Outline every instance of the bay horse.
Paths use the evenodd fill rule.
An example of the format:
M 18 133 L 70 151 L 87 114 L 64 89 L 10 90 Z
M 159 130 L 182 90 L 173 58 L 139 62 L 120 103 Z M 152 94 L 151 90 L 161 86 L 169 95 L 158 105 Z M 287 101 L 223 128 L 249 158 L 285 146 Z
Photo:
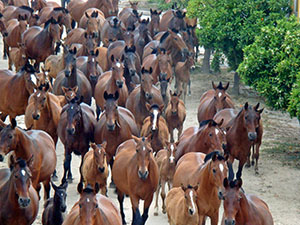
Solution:
M 274 224 L 272 216 L 267 203 L 258 197 L 254 195 L 246 195 L 242 189 L 242 180 L 240 179 L 233 181 L 229 182 L 227 178 L 225 178 L 223 184 L 225 189 L 223 193 L 224 207 L 224 211 L 223 216 L 222 225 L 230 225 L 237 224 L 235 225 L 249 224 L 272 225 Z
M 40 182 L 42 182 L 45 190 L 44 200 L 48 199 L 50 194 L 50 180 L 56 166 L 56 157 L 54 141 L 52 139 L 50 135 L 43 131 L 39 130 L 32 130 L 26 131 L 18 127 L 15 119 L 12 119 L 11 124 L 6 126 L 1 120 L 2 131 L 0 133 L 0 162 L 4 159 L 3 155 L 7 155 L 9 152 L 14 151 L 16 157 L 21 158 L 28 161 L 29 159 L 33 157 L 33 162 L 28 165 L 32 173 L 31 181 L 34 188 L 39 192 L 40 188 Z
M 44 87 L 40 86 L 36 92 L 31 95 L 28 101 L 28 105 L 25 112 L 25 124 L 27 128 L 32 129 L 38 130 L 42 130 L 48 133 L 52 138 L 54 142 L 55 146 L 56 146 L 58 140 L 57 129 L 61 111 L 62 109 L 60 99 L 55 95 L 49 92 L 49 85 L 48 83 Z
M 199 219 L 198 208 L 196 204 L 197 199 L 197 195 L 198 185 L 194 186 L 194 187 L 190 185 L 185 186 L 185 185 L 180 186 L 182 187 L 176 187 L 171 189 L 168 193 L 166 200 L 166 209 L 168 217 L 168 220 L 170 224 L 182 225 L 196 225 L 199 223 Z
M 109 94 L 106 92 L 104 92 L 105 105 L 104 106 L 104 111 L 101 115 L 96 125 L 94 134 L 94 138 L 96 143 L 100 144 L 104 141 L 107 141 L 106 152 L 107 163 L 108 162 L 112 169 L 113 163 L 113 158 L 115 155 L 118 145 L 131 138 L 132 135 L 138 136 L 139 134 L 135 120 L 135 118 L 131 112 L 127 109 L 117 105 L 119 94 L 117 90 L 114 94 Z
M 104 47 L 108 47 L 110 43 L 111 43 L 117 40 L 123 40 L 123 34 L 126 30 L 124 25 L 121 20 L 117 17 L 116 16 L 112 16 L 107 18 L 102 28 L 101 33 L 101 38 Z
M 179 139 L 179 143 L 177 147 L 176 156 L 176 162 L 185 154 L 189 152 L 201 152 L 207 154 L 211 152 L 216 151 L 223 152 L 223 150 L 226 146 L 226 139 L 224 131 L 220 128 L 224 120 L 219 121 L 219 124 L 213 120 L 206 120 L 201 123 L 199 127 L 190 127 L 185 130 L 182 134 Z
M 166 195 L 165 188 L 166 184 L 168 184 L 169 192 L 173 185 L 173 177 L 175 172 L 176 166 L 175 157 L 175 153 L 177 149 L 177 143 L 168 143 L 167 149 L 162 149 L 158 151 L 155 157 L 159 170 L 159 183 L 158 187 L 156 191 L 156 200 L 154 210 L 155 210 L 154 215 L 154 216 L 158 216 L 158 202 L 159 192 L 161 188 L 162 209 L 162 211 L 165 215 L 166 211 L 165 200 Z
M 63 95 L 62 88 L 63 87 L 74 88 L 72 87 L 78 86 L 77 96 L 80 98 L 83 96 L 83 102 L 84 102 L 89 105 L 91 104 L 92 92 L 92 88 L 89 81 L 83 73 L 83 72 L 78 69 L 77 70 L 76 61 L 76 55 L 77 51 L 76 46 L 73 50 L 69 48 L 69 53 L 65 55 L 64 61 L 66 66 L 65 65 L 65 69 L 59 72 L 55 80 L 53 87 L 53 93 L 57 95 Z
M 182 92 L 181 91 L 178 95 L 175 91 L 173 94 L 171 90 L 170 93 L 171 98 L 167 107 L 165 111 L 165 116 L 167 123 L 170 135 L 170 141 L 174 143 L 174 130 L 177 129 L 178 131 L 178 141 L 182 133 L 183 128 L 183 124 L 185 120 L 186 116 L 186 109 L 183 101 L 179 98 Z
M 84 157 L 81 174 L 82 172 L 83 179 L 85 186 L 90 185 L 95 188 L 97 182 L 101 190 L 101 194 L 107 196 L 107 179 L 109 171 L 108 172 L 108 167 L 106 157 L 106 150 L 107 142 L 105 141 L 101 144 L 95 145 L 97 144 L 92 143 L 91 146 L 93 150 L 92 151 L 88 151 Z
M 105 102 L 104 95 L 105 91 L 109 94 L 114 94 L 117 90 L 119 94 L 118 101 L 118 105 L 121 106 L 125 106 L 126 101 L 128 96 L 128 90 L 126 85 L 125 84 L 125 78 L 123 77 L 124 71 L 124 62 L 123 64 L 124 59 L 123 57 L 120 59 L 114 58 L 114 55 L 112 55 L 111 59 L 113 63 L 112 66 L 112 70 L 106 72 L 102 74 L 99 78 L 95 87 L 95 90 L 94 97 L 96 101 L 97 106 L 102 110 L 104 109 Z
M 57 2 L 53 1 L 41 0 L 31 0 L 31 4 L 32 8 L 36 11 L 40 11 L 45 7 L 60 7 L 60 6 Z
M 161 115 L 162 111 L 164 107 L 164 104 L 160 105 L 154 104 L 150 105 L 149 103 L 146 103 L 146 107 L 148 111 L 149 116 L 144 119 L 143 124 L 141 130 L 141 136 L 145 137 L 149 136 L 151 137 L 151 141 L 150 141 L 152 149 L 156 153 L 160 150 L 166 148 L 168 143 L 169 138 L 169 134 L 167 124 L 165 120 Z
M 25 45 L 22 43 L 18 43 L 18 47 L 14 47 L 9 50 L 8 67 L 9 70 L 12 70 L 12 65 L 14 65 L 15 69 L 16 73 L 17 72 L 26 64 L 28 60 L 25 51 Z
M 258 173 L 258 169 L 259 147 L 260 147 L 263 133 L 263 126 L 261 118 L 261 114 L 264 109 L 259 109 L 259 103 L 255 106 L 250 106 L 247 101 L 240 111 L 236 111 L 233 109 L 224 109 L 219 112 L 214 116 L 214 120 L 219 121 L 224 119 L 224 124 L 223 126 L 226 130 L 226 140 L 227 144 L 226 149 L 226 153 L 229 154 L 228 164 L 229 172 L 229 181 L 233 180 L 234 176 L 232 165 L 234 159 L 238 159 L 239 163 L 238 170 L 236 174 L 237 179 L 241 178 L 242 172 L 243 167 L 251 153 L 251 147 L 253 147 L 253 157 L 256 159 L 255 172 Z M 254 164 L 254 158 L 252 163 Z M 255 148 L 255 154 L 254 151 L 254 146 Z
M 112 176 L 117 188 L 118 199 L 120 206 L 120 208 L 123 224 L 126 224 L 123 205 L 124 195 L 129 195 L 131 202 L 133 215 L 132 218 L 132 224 L 144 225 L 148 217 L 149 208 L 152 202 L 154 192 L 156 191 L 158 185 L 159 175 L 158 167 L 153 156 L 153 151 L 150 144 L 150 137 L 144 138 L 146 137 L 137 138 L 139 137 L 132 136 L 133 139 L 128 140 L 119 145 L 112 170 Z M 144 200 L 144 211 L 142 215 L 140 214 L 139 207 L 139 200 Z
M 80 199 L 76 202 L 67 216 L 64 221 L 62 225 L 81 225 L 85 224 L 100 225 L 122 225 L 122 220 L 119 211 L 113 202 L 107 197 L 100 194 L 97 194 L 99 190 L 98 184 L 94 189 L 89 184 L 84 190 L 81 184 L 77 191 L 80 193 Z
M 0 200 L 2 206 L 0 210 L 0 218 L 1 224 L 6 225 L 17 225 L 21 224 L 28 225 L 32 224 L 36 218 L 38 213 L 39 203 L 39 198 L 37 193 L 32 184 L 31 179 L 32 175 L 29 166 L 32 162 L 32 157 L 30 160 L 24 161 L 23 159 L 19 159 L 11 164 L 12 168 L 10 173 L 0 187 Z M 0 174 L 2 174 L 3 170 L 5 171 L 5 169 L 1 169 Z
M 12 19 L 16 19 L 21 15 L 23 18 L 26 14 L 26 17 L 29 23 L 30 18 L 34 11 L 33 9 L 29 7 L 24 5 L 19 7 L 10 5 L 11 6 L 7 6 L 3 9 L 2 13 L 5 20 L 5 22 L 7 22 Z
M 171 89 L 171 78 L 170 78 L 166 80 L 165 76 L 162 77 L 164 78 L 159 77 L 159 82 L 155 85 L 159 88 L 164 104 L 164 108 L 162 112 L 165 117 L 165 111 L 169 102 L 170 98 L 170 93 L 169 93 Z
M 206 216 L 210 217 L 211 221 L 211 225 L 218 225 L 219 215 L 219 210 L 221 203 L 220 197 L 221 195 L 221 191 L 223 181 L 227 176 L 228 171 L 225 159 L 222 154 L 217 151 L 210 153 L 206 155 L 202 153 L 196 152 L 192 152 L 188 153 L 181 158 L 177 163 L 176 169 L 173 180 L 173 186 L 176 187 L 191 185 L 193 186 L 198 185 L 197 194 L 197 204 L 199 216 L 199 225 L 205 224 L 205 218 Z
M 216 113 L 223 109 L 228 108 L 235 108 L 232 100 L 229 94 L 226 92 L 229 86 L 229 81 L 224 87 L 221 81 L 218 86 L 216 86 L 213 81 L 212 84 L 213 89 L 211 89 L 202 94 L 198 108 L 197 116 L 199 124 L 202 120 L 212 119 Z
M 81 170 L 84 156 L 88 152 L 89 148 L 89 143 L 94 141 L 94 129 L 96 124 L 96 120 L 93 111 L 91 107 L 84 103 L 80 103 L 80 99 L 76 98 L 72 99 L 68 104 L 63 107 L 58 125 L 57 132 L 59 137 L 65 148 L 64 171 L 62 182 L 63 184 L 66 180 L 67 172 L 68 174 L 68 179 L 69 183 L 72 182 L 71 163 L 71 155 L 73 151 L 77 155 L 81 155 L 81 162 L 79 170 L 80 174 L 80 183 L 82 183 L 82 175 Z
M 132 28 L 139 20 L 141 17 L 143 13 L 140 13 L 140 15 L 136 9 L 128 8 L 123 8 L 121 12 L 119 14 L 119 18 L 123 23 L 126 29 L 128 28 Z
M 143 55 L 143 52 L 144 48 L 152 39 L 151 35 L 148 29 L 149 19 L 149 18 L 147 19 L 142 19 L 144 20 L 139 19 L 139 23 L 137 27 L 134 32 L 134 44 L 136 48 L 136 50 L 141 59 L 142 59 Z
M 43 28 L 36 26 L 31 27 L 25 31 L 22 35 L 22 43 L 24 43 L 26 48 L 26 55 L 30 58 L 28 59 L 32 59 L 36 60 L 34 65 L 37 70 L 39 70 L 39 66 L 40 62 L 44 62 L 46 58 L 50 55 L 54 53 L 54 44 L 58 45 L 59 42 L 60 44 L 60 27 L 58 23 L 55 19 L 52 18 L 46 22 Z M 39 46 L 38 48 L 35 46 Z
M 52 187 L 54 190 L 54 196 L 46 201 L 44 205 L 44 210 L 42 214 L 42 224 L 45 225 L 51 225 L 53 224 L 60 225 L 63 223 L 67 207 L 66 203 L 67 191 L 68 183 L 66 182 L 60 185 L 61 186 L 56 186 L 52 181 L 51 183 Z
M 9 52 L 9 47 L 19 47 L 17 43 L 21 43 L 21 37 L 22 33 L 26 30 L 27 26 L 27 16 L 25 15 L 24 17 L 20 15 L 19 15 L 18 19 L 13 19 L 7 22 L 6 25 L 7 35 L 8 36 L 4 37 L 4 55 L 8 54 Z
M 174 28 L 181 31 L 186 29 L 186 24 L 184 20 L 186 13 L 187 12 L 183 12 L 181 9 L 174 10 L 173 9 L 166 11 L 162 16 L 161 21 L 160 19 L 159 30 L 161 31 L 165 31 L 169 29 L 174 29 Z
M 148 70 L 142 68 L 141 73 L 142 71 L 141 78 L 141 84 L 136 87 L 135 88 L 129 95 L 126 102 L 126 108 L 130 110 L 133 114 L 135 117 L 137 125 L 139 130 L 141 130 L 143 123 L 144 119 L 149 115 L 149 113 L 146 107 L 146 103 L 153 104 L 162 105 L 163 101 L 160 92 L 157 87 L 153 86 L 152 67 Z
M 150 17 L 151 19 L 149 25 L 148 23 L 148 27 L 150 32 L 151 37 L 154 38 L 154 36 L 158 33 L 159 33 L 160 16 L 162 12 L 163 11 L 153 10 L 150 8 Z
M 29 97 L 34 91 L 37 87 L 37 80 L 34 68 L 30 64 L 26 64 L 17 74 L 13 74 L 13 72 L 8 70 L 0 70 L 0 92 L 2 93 L 0 97 L 0 103 L 1 119 L 4 121 L 7 115 L 9 115 L 10 119 L 14 118 L 19 115 L 24 115 L 28 102 Z
M 85 0 L 83 1 L 72 1 L 68 4 L 67 8 L 71 15 L 74 20 L 78 23 L 79 23 L 81 18 L 86 10 L 90 8 L 94 8 L 101 9 L 102 5 L 103 6 L 108 9 L 108 13 L 109 15 L 106 15 L 106 17 L 110 15 L 113 14 L 114 8 L 112 1 L 113 0 Z

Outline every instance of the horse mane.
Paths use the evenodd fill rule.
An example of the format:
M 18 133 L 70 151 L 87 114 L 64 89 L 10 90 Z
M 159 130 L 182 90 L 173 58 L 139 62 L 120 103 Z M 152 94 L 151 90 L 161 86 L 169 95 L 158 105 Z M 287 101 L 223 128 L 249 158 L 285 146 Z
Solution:
M 115 101 L 114 94 L 107 94 L 109 95 L 105 98 L 107 98 L 106 101 L 110 99 L 113 99 L 111 100 Z
M 179 9 L 177 10 L 176 10 L 175 14 L 177 15 L 175 16 L 181 19 L 183 19 L 185 17 L 184 13 L 181 13 L 183 12 Z
M 157 108 L 155 109 L 159 109 L 159 108 L 158 104 L 155 104 L 151 105 L 150 109 Z
M 158 15 L 158 11 L 156 9 L 153 11 L 152 12 L 153 15 Z
M 57 22 L 55 20 L 55 18 L 54 20 L 52 16 L 50 19 L 45 22 L 44 29 L 48 27 L 48 25 L 55 22 L 56 24 Z
M 218 161 L 225 160 L 224 156 L 219 153 L 221 152 L 217 151 L 214 151 L 206 155 L 204 159 L 204 163 L 206 163 L 209 159 L 213 159 L 211 158 L 216 154 L 217 155 L 217 159 L 220 160 Z
M 225 90 L 225 89 L 222 84 L 222 82 L 219 82 L 218 87 L 217 85 L 217 89 L 221 90 Z
M 137 10 L 134 9 L 132 12 L 134 16 L 139 17 Z
M 180 33 L 178 32 L 180 31 L 175 28 L 170 29 L 173 30 L 171 31 L 177 34 Z
M 192 189 L 194 187 L 192 185 L 188 184 L 187 189 Z
M 29 11 L 31 13 L 35 12 L 34 11 L 31 7 L 27 6 L 21 6 L 18 8 L 23 9 Z
M 136 51 L 136 49 L 134 45 L 130 47 L 128 47 L 124 49 L 125 53 L 130 53 L 128 52 L 135 53 Z
M 166 31 L 162 36 L 160 39 L 160 43 L 162 43 L 169 35 L 170 34 L 169 31 Z
M 68 13 L 70 12 L 65 8 L 63 7 L 57 7 L 52 10 L 54 11 L 62 11 L 67 14 Z
M 210 122 L 212 122 L 213 127 L 214 126 L 217 126 L 217 124 L 213 119 L 209 119 L 207 120 L 201 121 L 200 123 L 200 127 L 202 127 L 206 125 Z
M 113 20 L 113 27 L 116 28 L 117 28 L 117 25 L 119 21 L 117 17 L 116 16 Z

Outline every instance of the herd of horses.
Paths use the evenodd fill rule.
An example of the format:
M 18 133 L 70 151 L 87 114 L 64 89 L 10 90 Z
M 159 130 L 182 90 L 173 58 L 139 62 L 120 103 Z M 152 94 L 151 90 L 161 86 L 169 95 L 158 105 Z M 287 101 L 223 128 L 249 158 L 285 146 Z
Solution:
M 261 115 L 263 110 L 246 102 L 241 109 L 235 109 L 233 100 L 227 92 L 229 84 L 215 84 L 201 96 L 198 111 L 198 125 L 183 130 L 183 125 L 187 114 L 185 106 L 186 97 L 190 92 L 190 70 L 198 56 L 198 43 L 195 31 L 197 24 L 196 19 L 188 19 L 184 10 L 174 7 L 166 12 L 150 9 L 150 18 L 145 19 L 138 11 L 138 2 L 130 2 L 130 6 L 119 11 L 118 0 L 80 0 L 62 1 L 62 6 L 53 1 L 33 0 L 30 5 L 27 0 L 0 1 L 0 29 L 4 42 L 3 57 L 9 57 L 9 70 L 0 70 L 0 161 L 6 156 L 9 168 L 0 169 L 0 225 L 25 225 L 34 223 L 38 212 L 41 184 L 44 188 L 44 207 L 41 221 L 45 225 L 55 224 L 110 225 L 126 224 L 123 201 L 125 196 L 130 196 L 133 214 L 132 224 L 141 225 L 146 223 L 153 198 L 156 192 L 155 216 L 159 213 L 158 207 L 159 193 L 162 199 L 162 213 L 167 213 L 170 225 L 204 225 L 208 216 L 212 225 L 217 225 L 219 221 L 219 208 L 223 199 L 224 211 L 222 225 L 269 225 L 273 224 L 272 216 L 266 203 L 258 197 L 244 194 L 241 177 L 243 166 L 255 165 L 255 172 L 258 173 L 258 160 L 263 131 Z M 68 184 L 73 182 L 71 167 L 72 153 L 82 156 L 79 168 L 80 178 L 77 188 L 80 198 L 65 217 Z M 109 170 L 111 174 L 110 187 L 115 187 L 118 198 L 119 208 L 108 198 L 107 185 Z M 64 146 L 64 160 L 63 165 L 57 165 L 56 146 L 59 138 Z M 56 186 L 53 182 L 58 180 L 56 170 L 57 166 L 63 166 L 63 175 L 60 186 Z M 26 130 L 17 126 L 16 118 L 24 114 Z M 234 159 L 240 160 L 235 178 L 232 166 Z M 145 200 L 142 214 L 139 209 L 139 200 Z M 95 110 L 91 105 L 93 98 L 97 104 Z M 54 190 L 54 196 L 50 198 L 51 185 Z M 3 123 L 8 115 L 10 124 Z M 174 76 L 175 88 L 171 87 Z M 176 128 L 178 132 L 177 139 L 174 134 Z M 166 195 L 166 184 L 170 190 Z M 252 158 L 250 163 L 251 149 L 253 149 Z M 14 64 L 15 72 L 11 71 Z

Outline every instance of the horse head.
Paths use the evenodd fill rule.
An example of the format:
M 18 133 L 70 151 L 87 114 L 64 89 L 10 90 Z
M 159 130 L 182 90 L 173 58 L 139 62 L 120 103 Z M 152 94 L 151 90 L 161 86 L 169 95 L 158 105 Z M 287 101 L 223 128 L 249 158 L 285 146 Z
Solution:
M 171 77 L 172 75 L 172 68 L 171 64 L 172 64 L 170 55 L 169 54 L 166 50 L 162 48 L 158 48 L 157 51 L 157 59 L 160 72 L 159 76 L 161 80 L 162 79 L 168 80 L 167 79 L 167 77 Z
M 137 1 L 133 2 L 129 1 L 130 5 L 133 10 L 138 10 L 138 8 L 137 7 L 139 2 Z
M 97 49 L 95 52 L 94 50 L 88 55 L 87 68 L 87 69 L 91 83 L 96 84 L 98 79 L 98 78 L 101 74 L 98 73 L 98 68 L 97 70 L 98 64 L 97 58 L 99 54 L 99 50 Z
M 58 46 L 60 45 L 61 34 L 60 27 L 59 23 L 52 17 L 46 22 L 45 21 L 44 29 L 48 29 L 47 30 L 51 38 L 53 43 L 56 43 L 56 46 Z M 58 47 L 54 48 L 56 49 Z
M 106 126 L 108 131 L 114 131 L 116 127 L 116 126 L 120 128 L 119 115 L 118 110 L 118 106 L 117 102 L 119 97 L 119 93 L 117 90 L 114 95 L 112 94 L 108 94 L 105 90 L 104 95 L 104 99 L 106 100 L 104 108 L 105 110 L 106 122 Z
M 94 50 L 97 45 L 97 41 L 95 33 L 89 34 L 86 32 L 84 34 L 85 41 L 84 39 L 84 44 L 83 44 L 86 49 L 86 53 L 87 55 L 92 51 Z
M 225 108 L 229 108 L 226 99 L 228 97 L 226 93 L 226 89 L 227 90 L 229 86 L 229 81 L 224 87 L 220 81 L 218 86 L 216 86 L 213 81 L 212 84 L 214 91 L 215 89 L 214 100 L 214 104 L 217 112 Z
M 98 38 L 99 32 L 99 27 L 100 21 L 98 17 L 98 11 L 93 11 L 91 15 L 90 15 L 86 12 L 85 11 L 85 15 L 87 18 L 86 29 L 88 34 L 94 34 L 95 38 Z
M 187 207 L 189 215 L 192 216 L 198 212 L 197 203 L 196 205 L 197 199 L 197 192 L 199 185 L 198 183 L 196 186 L 193 186 L 189 185 L 185 186 L 182 184 L 181 183 L 181 188 L 184 193 L 185 203 Z
M 159 77 L 159 82 L 161 95 L 163 99 L 164 100 L 165 100 L 167 96 L 167 92 L 170 80 L 170 78 L 166 79 L 166 76 L 161 77 L 160 75 Z
M 95 145 L 97 144 L 92 143 L 91 146 L 93 149 L 94 159 L 96 167 L 97 165 L 97 169 L 100 173 L 104 173 L 105 171 L 106 157 L 106 153 L 105 148 L 106 150 L 107 143 L 105 140 L 101 145 L 99 144 Z
M 27 62 L 22 68 L 19 72 L 19 73 L 24 74 L 25 83 L 25 87 L 29 94 L 32 95 L 30 94 L 34 93 L 38 86 L 38 81 L 34 67 Z
M 4 121 L 1 121 L 1 125 L 2 129 L 0 133 L 0 161 L 3 161 L 4 159 L 4 155 L 8 154 L 9 152 L 17 149 L 17 139 L 16 129 L 17 123 L 15 119 L 11 119 L 11 124 L 7 125 L 2 122 Z
M 173 17 L 170 22 L 168 26 L 172 29 L 173 28 L 175 28 L 179 30 L 186 30 L 186 24 L 184 20 L 186 13 L 187 12 L 183 12 L 183 11 L 179 9 L 177 10 L 172 10 L 173 16 Z
M 137 74 L 136 63 L 139 60 L 137 55 L 136 53 L 136 49 L 134 45 L 130 47 L 126 46 L 125 47 L 123 54 L 124 62 L 124 69 L 127 70 L 130 75 L 131 76 L 135 76 Z
M 68 102 L 68 106 L 66 110 L 67 112 L 67 124 L 66 129 L 69 135 L 74 135 L 78 130 L 78 133 L 80 129 L 83 125 L 82 110 L 80 105 L 80 101 L 76 96 L 69 104 Z
M 121 59 L 116 59 L 113 54 L 111 57 L 112 65 L 112 78 L 115 82 L 116 86 L 121 89 L 122 88 L 124 83 L 123 79 L 124 69 L 124 56 L 121 57 Z
M 115 8 L 113 4 L 113 1 L 111 0 L 104 0 L 102 1 L 101 1 L 103 5 L 107 10 L 108 8 L 108 13 L 111 17 L 112 16 L 115 14 Z
M 157 35 L 155 34 L 159 33 L 160 16 L 162 12 L 163 11 L 153 10 L 150 8 L 151 19 L 150 24 L 151 29 L 150 27 L 150 29 L 152 33 L 152 36 Z
M 76 60 L 77 48 L 75 47 L 72 49 L 68 49 L 68 53 L 64 53 L 64 54 L 63 58 L 64 56 L 65 67 L 64 72 L 66 77 L 70 77 L 72 72 L 76 67 Z
M 146 70 L 143 66 L 141 73 L 142 71 L 141 78 L 141 90 L 144 94 L 144 96 L 148 102 L 149 101 L 153 98 L 152 88 L 153 82 L 153 78 L 151 74 L 152 74 L 152 67 L 149 68 L 149 70 Z
M 55 11 L 59 11 L 58 22 L 60 25 L 64 25 L 66 29 L 66 31 L 67 33 L 71 31 L 72 29 L 72 17 L 68 10 L 63 7 L 59 7 L 52 9 Z
M 164 107 L 164 104 L 163 104 L 159 106 L 157 104 L 153 104 L 151 105 L 148 103 L 146 103 L 146 108 L 150 115 L 151 129 L 151 131 L 152 133 L 158 131 L 159 129 L 159 124 L 160 116 Z
M 177 150 L 177 147 L 178 143 L 172 143 L 168 142 L 167 145 L 167 157 L 169 161 L 170 164 L 174 164 L 176 163 L 175 159 L 175 155 Z
M 171 111 L 172 115 L 177 115 L 178 113 L 178 108 L 180 100 L 179 97 L 181 96 L 182 92 L 181 90 L 179 94 L 175 93 L 177 92 L 172 93 L 171 89 L 170 91 L 171 100 L 170 98 Z
M 78 86 L 74 86 L 76 87 L 70 88 L 62 87 L 62 90 L 64 94 L 66 101 L 69 103 L 74 99 L 76 98 L 77 94 L 76 94 L 78 90 Z
M 32 95 L 34 110 L 32 114 L 33 119 L 35 120 L 39 120 L 41 113 L 41 111 L 47 107 L 47 92 L 49 89 L 49 83 L 47 83 L 44 89 L 43 85 L 42 87 L 41 85 L 36 92 Z
M 164 36 L 169 33 L 169 39 L 167 38 L 165 39 L 169 41 L 171 46 L 175 47 L 181 54 L 183 62 L 186 58 L 188 53 L 188 48 L 184 40 L 183 39 L 182 35 L 179 33 L 177 29 L 168 29 L 168 31 L 161 37 L 161 41 L 162 41 Z
M 56 186 L 51 180 L 51 185 L 55 191 L 53 199 L 54 199 L 54 206 L 59 207 L 58 210 L 63 213 L 66 211 L 67 205 L 66 199 L 67 195 L 67 190 L 68 184 L 69 183 L 65 182 L 59 186 Z
M 149 166 L 151 158 L 151 155 L 153 151 L 151 147 L 151 137 L 149 136 L 145 138 L 146 137 L 137 138 L 139 137 L 133 136 L 132 137 L 136 144 L 136 157 L 138 168 L 138 177 L 143 180 L 145 180 L 148 178 L 149 172 Z
M 27 20 L 27 15 L 25 14 L 24 16 L 20 15 L 18 15 L 19 26 L 20 28 L 20 33 L 22 33 L 26 30 L 28 25 Z

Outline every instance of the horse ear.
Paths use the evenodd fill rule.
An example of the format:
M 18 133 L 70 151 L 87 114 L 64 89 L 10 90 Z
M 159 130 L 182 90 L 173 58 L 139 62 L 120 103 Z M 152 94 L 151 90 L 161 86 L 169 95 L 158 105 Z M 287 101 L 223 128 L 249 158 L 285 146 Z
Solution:
M 186 16 L 186 12 L 185 11 L 182 15 L 184 18 Z
M 132 136 L 132 140 L 133 138 L 135 142 L 138 143 L 140 139 L 137 137 L 133 135 Z
M 225 189 L 228 188 L 229 184 L 228 178 L 226 178 L 228 177 L 224 178 L 223 183 L 223 185 Z
M 150 111 L 151 107 L 151 106 L 147 101 L 146 103 L 146 107 L 147 111 Z
M 246 102 L 244 106 L 244 109 L 247 110 L 248 110 L 249 104 L 248 106 L 248 102 Z
M 114 55 L 111 55 L 111 61 L 114 62 L 115 58 L 114 59 Z
M 153 14 L 152 8 L 150 8 L 150 13 Z
M 88 35 L 86 31 L 84 34 L 85 39 L 86 37 L 87 39 L 87 35 Z
M 14 117 L 11 121 L 11 128 L 14 129 L 17 125 L 17 123 Z
M 223 124 L 224 120 L 222 117 L 221 121 L 217 124 L 220 128 L 222 124 Z
M 257 113 L 261 114 L 264 110 L 264 108 L 263 108 L 257 111 L 259 112 Z
M 6 125 L 0 118 L 0 127 L 2 128 L 6 127 Z
M 97 145 L 95 143 L 91 143 L 90 145 L 92 149 L 96 150 L 97 149 Z
M 197 185 L 192 188 L 196 191 L 197 191 L 199 186 L 201 185 L 198 183 L 197 184 Z
M 27 20 L 27 15 L 25 14 L 23 19 L 26 20 Z
M 254 106 L 254 110 L 257 111 L 259 107 L 260 103 L 258 102 L 256 106 Z
M 83 183 L 81 182 L 77 185 L 77 189 L 78 193 L 82 194 L 83 190 Z
M 107 100 L 108 98 L 108 94 L 105 90 L 104 95 L 104 99 Z
M 237 179 L 235 183 L 235 187 L 238 189 L 242 187 L 242 179 L 238 178 L 240 179 Z
M 188 189 L 182 184 L 184 183 L 181 183 L 181 187 L 184 192 Z
M 230 82 L 228 82 L 224 88 L 225 91 L 228 89 Z
M 68 88 L 67 88 L 63 86 L 62 85 L 62 90 L 64 94 L 64 95 L 68 92 Z
M 72 29 L 74 29 L 76 25 L 76 22 L 73 18 L 71 24 Z
M 114 97 L 115 101 L 117 101 L 119 97 L 119 93 L 120 92 L 116 91 Z
M 105 141 L 103 141 L 101 145 L 105 150 L 107 146 L 107 142 Z
M 71 88 L 72 91 L 76 93 L 77 93 L 78 89 L 78 88 L 77 84 L 75 87 Z
M 217 87 L 212 80 L 212 86 L 215 91 L 217 88 Z
M 182 93 L 182 90 L 180 90 L 180 94 L 179 92 L 178 97 L 180 97 Z
M 162 12 L 162 9 L 159 13 L 157 10 L 157 12 L 159 16 Z
M 217 153 L 213 153 L 212 157 L 212 161 L 216 161 L 217 157 Z
M 90 18 L 87 12 L 85 12 L 85 16 L 88 18 Z

